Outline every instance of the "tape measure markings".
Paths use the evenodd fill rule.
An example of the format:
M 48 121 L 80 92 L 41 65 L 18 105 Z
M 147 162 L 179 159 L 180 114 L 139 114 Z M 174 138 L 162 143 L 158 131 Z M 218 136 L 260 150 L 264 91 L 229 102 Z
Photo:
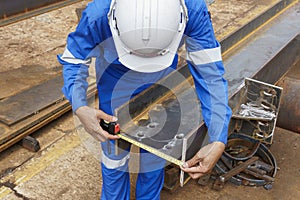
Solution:
M 170 162 L 179 166 L 181 166 L 183 165 L 183 161 L 178 160 L 171 156 L 163 153 L 158 150 L 148 146 L 142 143 L 140 143 L 135 140 L 125 136 L 126 135 L 118 134 L 118 136 L 122 139 L 139 147 L 148 151 L 149 152 L 154 154 Z

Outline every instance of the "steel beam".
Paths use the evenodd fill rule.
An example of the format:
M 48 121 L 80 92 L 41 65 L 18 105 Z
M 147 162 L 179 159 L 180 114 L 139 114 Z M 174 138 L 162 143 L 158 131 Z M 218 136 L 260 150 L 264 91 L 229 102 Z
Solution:
M 3 26 L 34 16 L 65 6 L 81 1 L 82 0 L 38 0 L 40 1 L 32 0 L 17 0 L 13 1 L 7 0 L 0 0 L 0 27 Z
M 264 24 L 257 29 L 248 38 L 237 44 L 234 43 L 234 38 L 229 37 L 222 41 L 221 43 L 234 45 L 234 49 L 227 51 L 223 57 L 226 70 L 225 78 L 228 80 L 229 90 L 229 103 L 233 111 L 237 107 L 244 90 L 244 78 L 249 77 L 272 84 L 275 84 L 277 80 L 287 72 L 293 62 L 297 59 L 297 55 L 299 51 L 300 45 L 295 41 L 300 33 L 300 26 L 299 21 L 300 15 L 299 11 L 300 7 L 299 1 L 293 1 L 291 5 L 284 9 L 280 15 L 279 14 L 266 24 Z M 146 110 L 150 107 L 154 107 L 162 100 L 166 101 L 168 99 L 167 95 L 168 91 L 159 90 L 155 91 L 161 82 L 147 90 L 116 110 L 116 112 L 124 127 L 137 126 L 130 119 L 137 121 L 141 120 L 149 110 Z M 198 151 L 203 140 L 206 130 L 203 122 L 196 127 L 193 127 L 193 130 L 186 134 L 183 141 L 182 146 L 180 144 L 177 148 L 182 149 L 182 153 L 181 160 L 184 161 L 188 159 Z M 174 73 L 162 81 L 175 80 L 171 78 L 175 73 Z M 187 65 L 178 71 L 180 72 L 187 71 Z M 202 142 L 198 144 L 189 145 L 195 141 Z M 131 112 L 127 110 L 137 111 L 137 113 Z M 239 33 L 244 35 L 244 30 Z M 181 179 L 183 179 L 183 173 L 181 173 Z M 176 88 L 176 82 L 173 86 Z

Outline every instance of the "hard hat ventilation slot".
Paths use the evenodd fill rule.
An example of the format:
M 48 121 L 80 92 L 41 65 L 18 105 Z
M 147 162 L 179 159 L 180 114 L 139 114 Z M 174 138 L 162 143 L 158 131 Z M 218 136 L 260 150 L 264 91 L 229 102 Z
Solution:
M 117 21 L 117 19 L 115 15 L 115 9 L 113 9 L 112 12 L 112 18 L 113 26 L 117 31 L 118 36 L 120 36 L 120 32 L 118 28 Z

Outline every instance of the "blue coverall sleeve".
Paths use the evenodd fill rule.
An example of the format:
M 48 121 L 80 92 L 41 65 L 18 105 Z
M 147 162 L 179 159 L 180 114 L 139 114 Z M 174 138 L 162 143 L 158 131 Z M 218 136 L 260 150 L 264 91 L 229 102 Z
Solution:
M 72 106 L 74 113 L 79 107 L 87 105 L 87 100 L 86 93 L 88 86 L 87 80 L 88 74 L 88 66 L 91 60 L 89 55 L 94 48 L 100 43 L 100 34 L 98 34 L 96 22 L 90 20 L 85 11 L 82 14 L 81 19 L 75 31 L 69 34 L 67 40 L 67 44 L 65 50 L 63 54 L 57 56 L 58 60 L 63 66 L 63 71 L 64 85 L 62 91 L 65 96 L 70 102 Z
M 189 19 L 185 33 L 186 34 L 185 38 L 187 54 L 187 62 L 195 83 L 196 91 L 201 103 L 202 113 L 205 123 L 208 128 L 209 142 L 219 141 L 225 144 L 227 143 L 228 130 L 228 126 L 231 115 L 231 110 L 228 104 L 228 94 L 227 81 L 223 78 L 224 68 L 222 61 L 220 46 L 219 42 L 216 40 L 209 13 L 204 2 L 202 4 L 197 1 L 197 5 L 190 9 L 189 10 Z

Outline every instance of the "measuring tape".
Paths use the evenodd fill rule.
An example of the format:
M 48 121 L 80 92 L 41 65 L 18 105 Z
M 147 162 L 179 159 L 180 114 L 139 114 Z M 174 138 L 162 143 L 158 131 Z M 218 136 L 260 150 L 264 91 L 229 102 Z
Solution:
M 163 153 L 158 150 L 148 146 L 135 140 L 130 138 L 125 135 L 120 133 L 120 127 L 118 123 L 114 122 L 109 122 L 102 119 L 101 118 L 100 125 L 103 129 L 104 130 L 111 134 L 117 135 L 122 139 L 141 148 L 166 160 L 170 162 L 179 166 L 183 166 L 183 162 L 172 157 L 168 155 Z M 110 150 L 110 147 L 109 148 Z
M 181 166 L 183 165 L 183 161 L 178 160 L 175 158 L 169 155 L 163 153 L 158 150 L 148 146 L 135 140 L 130 138 L 125 135 L 120 133 L 121 134 L 117 134 L 120 138 L 126 141 L 143 149 L 148 151 L 149 152 L 166 160 L 170 162 L 179 166 Z

